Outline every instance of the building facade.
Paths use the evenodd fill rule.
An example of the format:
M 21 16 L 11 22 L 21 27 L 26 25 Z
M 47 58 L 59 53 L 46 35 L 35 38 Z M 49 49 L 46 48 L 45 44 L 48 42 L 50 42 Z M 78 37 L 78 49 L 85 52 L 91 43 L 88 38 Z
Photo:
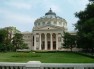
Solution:
M 29 50 L 33 50 L 33 34 L 29 32 L 22 32 L 24 41 L 28 46 Z
M 22 33 L 20 31 L 15 28 L 17 27 L 10 26 L 8 27 L 2 28 L 5 29 L 8 33 L 7 37 L 8 35 L 8 37 L 6 38 L 11 39 L 14 37 L 15 33 Z
M 30 50 L 61 50 L 63 42 L 63 37 L 62 39 L 63 33 L 63 32 L 67 32 L 67 24 L 66 20 L 56 15 L 57 14 L 50 9 L 47 13 L 46 12 L 44 16 L 39 18 L 35 20 L 33 30 L 32 28 L 32 33 L 26 32 L 22 33 L 23 35 L 23 36 L 25 43 L 27 43 Z

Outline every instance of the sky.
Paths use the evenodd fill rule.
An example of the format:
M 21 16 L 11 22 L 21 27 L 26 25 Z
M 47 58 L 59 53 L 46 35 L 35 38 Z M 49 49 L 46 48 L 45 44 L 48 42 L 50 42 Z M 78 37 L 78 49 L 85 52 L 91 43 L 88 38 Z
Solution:
M 87 4 L 89 3 L 88 0 L 0 0 L 0 28 L 2 28 L 10 26 L 16 27 L 17 29 L 23 32 L 27 31 L 32 32 L 32 28 L 34 27 L 34 22 L 36 19 L 41 17 L 45 15 L 45 13 L 49 11 L 50 7 L 53 11 L 53 12 L 57 13 L 55 14 L 65 19 L 67 22 L 68 31 L 74 31 L 74 24 L 77 22 L 78 18 L 76 18 L 74 14 L 77 12 L 81 11 L 85 9 Z

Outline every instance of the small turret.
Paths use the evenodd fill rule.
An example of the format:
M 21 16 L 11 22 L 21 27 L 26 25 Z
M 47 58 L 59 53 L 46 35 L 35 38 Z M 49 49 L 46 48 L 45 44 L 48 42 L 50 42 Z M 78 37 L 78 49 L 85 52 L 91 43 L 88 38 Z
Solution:
M 56 17 L 56 13 L 51 10 L 51 7 L 50 10 L 44 15 L 55 15 Z

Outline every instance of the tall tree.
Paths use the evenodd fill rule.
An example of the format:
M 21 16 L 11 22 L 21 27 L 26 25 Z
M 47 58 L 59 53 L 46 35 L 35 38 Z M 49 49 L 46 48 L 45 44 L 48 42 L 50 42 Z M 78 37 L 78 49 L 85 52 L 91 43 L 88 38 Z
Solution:
M 7 39 L 6 41 L 8 32 L 6 30 L 2 29 L 0 29 L 0 51 L 6 51 L 7 47 L 6 49 L 7 45 L 6 47 L 6 43 Z
M 23 35 L 20 33 L 16 33 L 14 37 L 13 36 L 13 41 L 12 41 L 15 51 L 17 50 L 15 49 L 20 49 L 27 48 L 27 43 L 26 45 L 23 41 Z
M 64 37 L 62 38 L 64 38 L 64 42 L 63 47 L 66 48 L 70 48 L 71 52 L 73 48 L 76 47 L 76 35 L 72 35 L 69 33 L 64 33 Z
M 80 19 L 78 21 L 75 25 L 77 32 L 78 39 L 77 40 L 78 47 L 85 48 L 83 49 L 91 50 L 93 53 L 94 45 L 94 0 L 89 0 L 90 2 L 87 6 L 84 11 L 81 11 L 75 14 L 76 17 Z

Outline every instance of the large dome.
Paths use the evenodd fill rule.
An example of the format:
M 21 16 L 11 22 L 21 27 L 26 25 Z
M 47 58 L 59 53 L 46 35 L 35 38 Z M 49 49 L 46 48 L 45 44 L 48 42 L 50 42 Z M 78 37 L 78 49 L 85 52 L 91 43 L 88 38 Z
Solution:
M 45 12 L 45 16 L 38 18 L 40 19 L 35 20 L 34 24 L 36 28 L 37 27 L 40 27 L 48 25 L 58 26 L 63 27 L 66 29 L 67 28 L 67 24 L 66 20 L 56 15 L 57 14 L 50 9 L 46 14 Z

